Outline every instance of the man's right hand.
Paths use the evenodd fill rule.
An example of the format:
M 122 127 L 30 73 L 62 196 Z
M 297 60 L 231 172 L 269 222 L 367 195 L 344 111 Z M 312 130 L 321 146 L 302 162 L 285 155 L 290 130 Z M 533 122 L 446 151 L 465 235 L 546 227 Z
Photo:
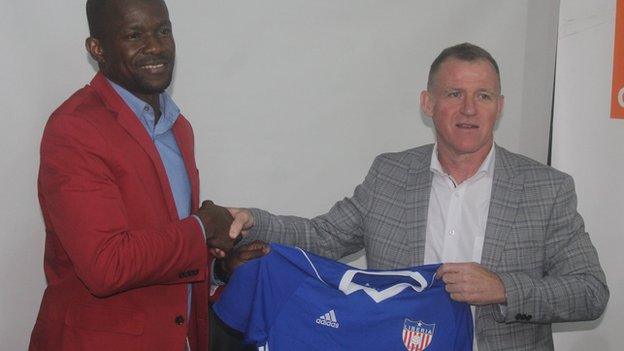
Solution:
M 208 200 L 202 202 L 202 205 L 195 214 L 201 221 L 205 231 L 207 244 L 212 249 L 216 248 L 225 253 L 230 251 L 236 243 L 236 237 L 230 237 L 229 234 L 232 223 L 234 218 L 226 208 L 217 205 Z
M 246 234 L 248 230 L 254 225 L 254 220 L 253 216 L 249 210 L 245 208 L 227 208 L 227 210 L 233 219 L 230 223 L 229 230 L 229 237 L 237 242 L 240 238 Z M 225 258 L 227 251 L 219 247 L 212 247 L 210 250 L 213 256 L 219 259 Z

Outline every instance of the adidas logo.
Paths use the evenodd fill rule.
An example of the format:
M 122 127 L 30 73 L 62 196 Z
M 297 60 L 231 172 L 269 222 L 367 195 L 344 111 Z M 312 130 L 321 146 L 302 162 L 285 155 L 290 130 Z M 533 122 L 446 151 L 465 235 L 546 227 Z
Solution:
M 339 324 L 336 318 L 336 316 L 334 311 L 333 309 L 316 319 L 316 323 L 321 325 L 328 326 L 334 328 L 339 328 Z

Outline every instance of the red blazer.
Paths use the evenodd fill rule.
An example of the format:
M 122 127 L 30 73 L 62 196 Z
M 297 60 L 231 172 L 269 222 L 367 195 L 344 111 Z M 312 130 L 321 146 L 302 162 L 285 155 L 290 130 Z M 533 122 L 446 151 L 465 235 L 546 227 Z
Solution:
M 42 138 L 38 190 L 46 231 L 44 268 L 48 284 L 31 337 L 29 350 L 87 350 L 91 351 L 130 350 L 160 350 L 183 351 L 188 334 L 192 350 L 207 350 L 208 272 L 209 255 L 199 223 L 193 218 L 179 220 L 165 169 L 155 145 L 138 119 L 107 82 L 100 72 L 89 85 L 78 91 L 58 108 L 49 119 Z M 192 210 L 198 209 L 199 179 L 194 157 L 193 132 L 188 121 L 181 115 L 172 128 L 184 159 L 192 190 Z M 191 318 L 187 317 L 187 283 L 193 283 L 193 298 Z

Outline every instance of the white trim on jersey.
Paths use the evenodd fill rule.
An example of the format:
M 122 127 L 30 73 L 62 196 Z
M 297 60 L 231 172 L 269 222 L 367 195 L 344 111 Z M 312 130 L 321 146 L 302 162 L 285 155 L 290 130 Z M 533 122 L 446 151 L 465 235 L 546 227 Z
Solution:
M 411 271 L 396 271 L 382 272 L 357 270 L 348 270 L 343 276 L 339 285 L 339 289 L 348 295 L 357 291 L 362 290 L 372 298 L 377 303 L 393 297 L 409 287 L 417 292 L 421 292 L 428 286 L 428 282 L 420 273 Z M 406 276 L 412 278 L 418 284 L 400 283 L 381 291 L 352 282 L 354 276 L 359 273 L 370 275 L 397 276 Z
M 325 284 L 328 285 L 321 277 L 319 273 L 314 265 L 310 259 L 305 251 L 298 247 L 296 247 L 304 256 L 314 271 L 318 279 Z

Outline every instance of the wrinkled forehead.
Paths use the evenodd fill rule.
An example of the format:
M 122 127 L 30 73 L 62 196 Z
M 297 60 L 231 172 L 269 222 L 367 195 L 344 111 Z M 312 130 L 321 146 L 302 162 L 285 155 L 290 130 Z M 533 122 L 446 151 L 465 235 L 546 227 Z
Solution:
M 500 82 L 500 78 L 494 66 L 487 59 L 464 60 L 457 58 L 448 58 L 441 63 L 437 71 L 433 76 L 433 86 L 437 88 L 460 88 L 465 85 L 477 87 L 483 90 L 490 90 L 499 94 L 501 89 Z
M 103 21 L 103 27 L 108 31 L 114 29 L 123 24 L 143 16 L 157 16 L 167 20 L 169 19 L 168 12 L 165 2 L 162 0 L 108 0 L 102 12 L 100 20 Z

